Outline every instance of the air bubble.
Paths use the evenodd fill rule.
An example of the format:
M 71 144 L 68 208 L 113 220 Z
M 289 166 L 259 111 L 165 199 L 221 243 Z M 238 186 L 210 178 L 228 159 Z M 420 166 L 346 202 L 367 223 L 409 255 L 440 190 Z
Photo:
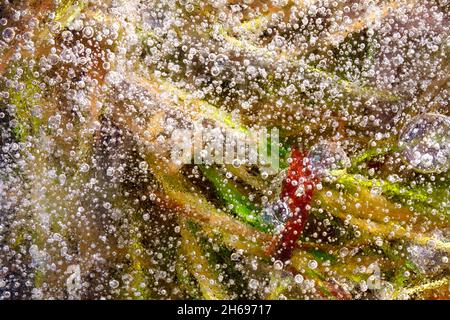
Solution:
M 315 269 L 318 267 L 318 262 L 315 260 L 311 260 L 308 262 L 308 266 L 309 268 L 314 270 Z
M 112 280 L 109 282 L 109 286 L 113 289 L 117 289 L 119 286 L 119 281 L 112 279 L 114 280 Z
M 282 270 L 284 265 L 282 261 L 278 260 L 277 259 L 274 263 L 274 269 L 277 270 Z
M 298 284 L 299 284 L 303 283 L 304 279 L 302 275 L 298 274 L 294 277 L 294 281 Z
M 94 29 L 92 27 L 88 26 L 83 29 L 83 36 L 87 38 L 92 38 L 94 34 Z
M 240 159 L 233 159 L 232 162 L 233 167 L 238 168 L 240 167 L 242 162 L 241 161 Z
M 83 163 L 80 167 L 80 171 L 84 173 L 88 172 L 90 168 L 90 167 L 87 163 Z
M 139 169 L 140 169 L 144 171 L 146 171 L 148 168 L 148 163 L 145 161 L 141 161 L 139 164 Z
M 13 40 L 15 36 L 15 32 L 13 28 L 11 28 L 7 27 L 9 28 L 5 28 L 2 33 L 2 37 L 4 41 L 9 42 Z

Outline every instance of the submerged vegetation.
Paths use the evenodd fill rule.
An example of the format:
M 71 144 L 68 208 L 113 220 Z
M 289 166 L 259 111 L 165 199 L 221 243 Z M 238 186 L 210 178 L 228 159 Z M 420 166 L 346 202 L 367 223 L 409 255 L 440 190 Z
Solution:
M 450 284 L 449 172 L 450 166 L 449 62 L 450 29 L 448 0 L 335 0 L 42 0 L 0 1 L 0 299 L 448 299 Z

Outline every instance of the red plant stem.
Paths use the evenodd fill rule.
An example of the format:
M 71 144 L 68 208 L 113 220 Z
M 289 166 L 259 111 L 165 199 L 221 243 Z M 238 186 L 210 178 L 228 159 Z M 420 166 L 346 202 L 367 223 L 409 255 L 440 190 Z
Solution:
M 307 153 L 301 153 L 298 149 L 293 149 L 291 155 L 292 162 L 290 164 L 287 176 L 283 182 L 282 189 L 280 196 L 281 200 L 286 201 L 291 215 L 286 222 L 282 231 L 274 237 L 266 252 L 267 256 L 268 255 L 284 261 L 290 259 L 292 252 L 295 248 L 299 237 L 305 226 L 308 215 L 308 210 L 311 203 L 313 194 L 315 187 L 317 178 L 314 177 L 307 162 Z M 303 192 L 297 193 L 298 188 L 303 187 Z

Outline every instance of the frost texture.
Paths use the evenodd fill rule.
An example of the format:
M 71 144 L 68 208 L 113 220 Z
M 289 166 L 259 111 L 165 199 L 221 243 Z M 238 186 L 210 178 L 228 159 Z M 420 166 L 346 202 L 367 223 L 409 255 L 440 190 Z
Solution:
M 450 13 L 448 0 L 307 0 L 109 0 L 1 1 L 0 13 L 0 299 L 449 299 L 449 170 L 450 158 L 449 77 Z M 185 151 L 181 160 L 172 159 L 182 142 Z

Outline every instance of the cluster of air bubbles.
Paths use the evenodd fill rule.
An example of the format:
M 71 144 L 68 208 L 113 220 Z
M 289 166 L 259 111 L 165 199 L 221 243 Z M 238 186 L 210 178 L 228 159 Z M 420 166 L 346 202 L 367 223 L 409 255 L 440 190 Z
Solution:
M 345 151 L 338 142 L 330 141 L 321 141 L 312 147 L 309 152 L 308 158 L 313 170 L 316 175 L 320 176 L 324 176 L 329 175 L 332 171 L 345 169 L 350 165 L 350 161 Z
M 354 297 L 377 298 L 410 297 L 400 290 L 418 284 L 421 291 L 426 281 L 448 275 L 448 185 L 445 174 L 450 168 L 450 119 L 448 115 L 448 16 L 445 9 L 449 1 L 365 1 L 215 0 L 9 1 L 0 4 L 0 275 L 0 299 L 66 299 L 194 298 L 226 294 L 230 298 L 322 298 L 360 290 Z M 258 141 L 252 130 L 260 128 L 271 142 L 267 157 L 248 146 Z M 178 161 L 170 161 L 170 153 L 185 143 L 190 151 Z M 199 124 L 209 129 L 190 136 Z M 266 135 L 268 129 L 277 129 L 278 135 Z M 269 250 L 276 246 L 290 250 Z
M 450 117 L 444 115 L 429 113 L 425 113 L 414 118 L 405 126 L 400 134 L 399 141 L 399 146 L 402 150 L 402 155 L 405 160 L 411 167 L 420 172 L 429 173 L 437 173 L 447 171 L 450 165 Z
M 407 249 L 408 257 L 422 272 L 427 273 L 434 273 L 438 272 L 442 270 L 449 270 L 450 266 L 448 262 L 449 262 L 448 254 L 444 252 L 440 251 L 436 249 L 436 241 L 447 242 L 449 239 L 449 237 L 444 235 L 444 233 L 440 231 L 436 231 L 434 234 L 434 239 L 432 239 L 425 245 L 412 244 L 408 245 Z
M 281 200 L 277 200 L 272 203 L 266 205 L 261 213 L 261 219 L 269 225 L 274 226 L 277 233 L 282 230 L 283 226 L 291 214 L 289 208 L 285 202 Z

